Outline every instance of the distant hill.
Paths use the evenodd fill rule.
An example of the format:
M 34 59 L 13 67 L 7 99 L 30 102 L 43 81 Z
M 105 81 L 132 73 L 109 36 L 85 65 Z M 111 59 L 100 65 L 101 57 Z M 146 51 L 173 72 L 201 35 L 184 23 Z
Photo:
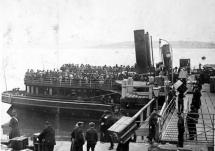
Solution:
M 214 49 L 215 47 L 215 42 L 206 42 L 190 41 L 172 41 L 168 42 L 172 45 L 172 48 L 189 48 L 187 49 L 196 48 L 200 48 L 198 49 L 203 48 Z M 134 42 L 130 41 L 126 41 L 124 42 L 114 43 L 110 44 L 100 45 L 95 46 L 94 48 L 134 48 Z M 158 41 L 153 41 L 153 47 L 158 48 Z

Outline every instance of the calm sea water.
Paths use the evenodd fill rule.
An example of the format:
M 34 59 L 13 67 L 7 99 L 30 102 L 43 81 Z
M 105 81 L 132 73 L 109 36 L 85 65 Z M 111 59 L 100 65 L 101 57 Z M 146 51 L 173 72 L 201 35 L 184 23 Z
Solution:
M 123 65 L 134 65 L 135 61 L 135 49 L 125 49 L 120 48 L 118 49 L 71 49 L 73 50 L 66 49 L 58 51 L 54 50 L 40 49 L 22 49 L 18 50 L 8 49 L 3 55 L 3 68 L 5 72 L 7 84 L 7 89 L 9 90 L 15 87 L 19 87 L 24 90 L 24 80 L 23 82 L 25 72 L 29 69 L 53 69 L 58 67 L 65 63 L 85 64 L 100 65 L 116 65 L 114 64 Z M 184 58 L 191 58 L 191 66 L 197 68 L 199 63 L 204 64 L 211 64 L 215 63 L 214 56 L 215 58 L 215 49 L 174 49 L 173 52 L 174 63 L 173 61 L 174 66 L 179 66 L 179 59 Z M 10 105 L 2 103 L 0 103 L 1 109 L 1 118 L 0 123 L 2 124 L 9 121 L 10 117 L 6 113 L 6 112 Z M 155 48 L 154 53 L 155 62 L 159 62 L 159 50 Z M 1 75 L 1 92 L 6 89 L 5 80 Z M 206 57 L 206 61 L 201 59 L 202 55 Z

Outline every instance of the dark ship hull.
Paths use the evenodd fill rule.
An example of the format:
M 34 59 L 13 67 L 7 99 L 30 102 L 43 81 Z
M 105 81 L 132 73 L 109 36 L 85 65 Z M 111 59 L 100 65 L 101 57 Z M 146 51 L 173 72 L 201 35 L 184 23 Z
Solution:
M 113 110 L 113 104 L 105 104 L 89 101 L 74 100 L 64 99 L 55 98 L 26 96 L 14 94 L 13 92 L 3 92 L 2 95 L 2 102 L 5 103 L 11 104 L 11 108 L 8 110 L 8 114 L 10 114 L 10 110 L 15 109 L 17 113 L 21 132 L 21 134 L 31 136 L 36 132 L 40 132 L 44 126 L 44 121 L 50 121 L 56 130 L 56 135 L 60 138 L 70 138 L 70 133 L 74 126 L 78 121 L 82 121 L 86 123 L 85 126 L 88 127 L 88 123 L 93 121 L 98 125 L 99 120 L 101 116 L 105 110 Z M 4 135 L 5 134 L 8 134 L 9 128 L 8 124 L 2 125 Z

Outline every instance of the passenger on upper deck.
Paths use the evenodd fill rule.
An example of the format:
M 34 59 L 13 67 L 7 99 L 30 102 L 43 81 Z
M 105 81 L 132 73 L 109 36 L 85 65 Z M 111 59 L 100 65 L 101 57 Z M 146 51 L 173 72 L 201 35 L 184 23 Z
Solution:
M 133 79 L 137 80 L 141 80 L 141 77 L 141 76 L 135 73 L 134 70 L 134 66 L 119 66 L 117 65 L 112 67 L 110 66 L 92 66 L 88 64 L 84 65 L 82 63 L 79 67 L 79 65 L 69 64 L 64 64 L 61 68 L 60 67 L 61 71 L 56 69 L 48 71 L 41 70 L 37 70 L 36 72 L 32 70 L 28 70 L 25 75 L 25 80 L 38 80 L 42 81 L 47 79 L 55 81 L 62 81 L 60 82 L 75 80 L 85 80 L 88 82 L 89 80 L 94 81 L 105 81 L 114 80 L 122 80 L 131 76 Z M 144 77 L 142 80 L 145 80 Z

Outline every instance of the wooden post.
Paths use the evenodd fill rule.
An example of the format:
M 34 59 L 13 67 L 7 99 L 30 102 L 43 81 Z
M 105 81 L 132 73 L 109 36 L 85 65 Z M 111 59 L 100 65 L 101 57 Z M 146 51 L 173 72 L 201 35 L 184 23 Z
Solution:
M 31 86 L 31 94 L 34 94 L 34 86 Z
M 156 97 L 156 109 L 158 112 L 158 97 Z
M 150 109 L 151 111 L 150 104 L 147 108 L 147 117 L 151 116 L 150 115 L 150 111 L 151 113 Z
M 49 88 L 49 95 L 52 96 L 52 88 Z
M 80 78 L 79 83 L 79 85 L 82 86 L 82 82 Z
M 26 86 L 27 95 L 28 94 L 30 93 L 30 86 Z
M 214 133 L 215 129 L 215 122 L 214 124 L 215 120 L 214 114 L 215 115 L 214 113 L 213 115 L 213 125 L 212 123 L 213 127 L 213 143 L 214 151 L 215 151 L 215 131 Z
M 143 112 L 141 112 L 140 117 L 140 125 L 142 125 L 143 121 Z
M 153 86 L 150 85 L 149 88 L 149 99 L 152 99 L 153 93 Z
M 56 135 L 59 135 L 60 125 L 60 108 L 58 106 L 56 116 Z
M 36 95 L 38 95 L 39 94 L 38 87 L 36 87 Z

